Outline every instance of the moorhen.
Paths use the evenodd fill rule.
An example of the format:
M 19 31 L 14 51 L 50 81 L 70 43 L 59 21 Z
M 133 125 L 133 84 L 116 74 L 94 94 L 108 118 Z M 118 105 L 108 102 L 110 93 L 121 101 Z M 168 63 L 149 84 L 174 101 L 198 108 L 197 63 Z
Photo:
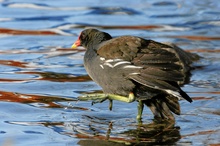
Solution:
M 180 114 L 180 108 L 178 100 L 185 98 L 188 102 L 192 102 L 192 99 L 182 90 L 178 84 L 180 82 L 184 82 L 191 68 L 192 61 L 197 58 L 196 54 L 186 52 L 174 45 L 170 44 L 170 45 L 144 39 L 140 37 L 132 36 L 124 36 L 113 38 L 108 33 L 100 31 L 96 29 L 86 29 L 82 31 L 77 40 L 72 46 L 72 48 L 76 48 L 78 46 L 82 46 L 87 49 L 84 58 L 84 66 L 89 75 L 96 83 L 102 87 L 104 93 L 96 93 L 84 95 L 78 98 L 81 100 L 93 100 L 93 102 L 102 102 L 109 98 L 110 101 L 115 100 L 131 103 L 129 102 L 138 101 L 138 112 L 137 119 L 140 120 L 141 118 L 144 105 L 148 106 L 151 110 L 155 118 L 164 119 L 174 119 L 172 112 L 178 115 Z M 110 110 L 112 107 L 112 102 L 110 102 Z

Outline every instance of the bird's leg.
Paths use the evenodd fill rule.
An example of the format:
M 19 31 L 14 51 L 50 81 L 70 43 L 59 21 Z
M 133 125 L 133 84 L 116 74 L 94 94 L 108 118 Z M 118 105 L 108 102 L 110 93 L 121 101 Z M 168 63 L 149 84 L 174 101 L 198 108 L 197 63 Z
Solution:
M 109 109 L 111 112 L 113 104 L 113 100 L 109 99 Z
M 91 100 L 93 101 L 92 104 L 99 103 L 100 103 L 106 100 L 107 99 L 109 99 L 110 101 L 110 105 L 109 107 L 111 110 L 112 106 L 111 100 L 117 100 L 120 101 L 129 103 L 135 101 L 135 97 L 133 93 L 131 93 L 133 92 L 129 93 L 128 97 L 124 96 L 123 96 L 112 94 L 98 93 L 86 94 L 78 97 L 78 100 L 82 101 L 86 101 Z
M 143 102 L 141 101 L 143 100 L 139 100 L 138 103 L 138 113 L 136 118 L 139 123 L 141 123 L 142 115 L 143 110 L 144 106 Z
M 92 104 L 99 103 L 100 103 L 108 99 L 109 99 L 110 103 L 109 104 L 109 109 L 112 110 L 112 104 L 113 100 L 121 101 L 123 102 L 130 103 L 134 101 L 135 101 L 136 98 L 135 97 L 133 93 L 131 93 L 133 92 L 129 93 L 128 97 L 124 96 L 123 96 L 112 94 L 98 93 L 86 94 L 78 97 L 78 100 L 83 101 L 85 101 L 92 100 Z M 139 99 L 138 104 L 138 113 L 136 118 L 139 123 L 141 123 L 143 109 L 144 107 L 144 105 L 141 99 L 140 101 Z

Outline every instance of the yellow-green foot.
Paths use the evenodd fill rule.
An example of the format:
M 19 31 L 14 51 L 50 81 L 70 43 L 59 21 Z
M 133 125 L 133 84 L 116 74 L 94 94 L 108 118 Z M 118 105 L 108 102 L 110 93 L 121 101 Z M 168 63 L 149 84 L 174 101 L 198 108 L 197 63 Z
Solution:
M 92 105 L 96 103 L 100 103 L 108 99 L 110 101 L 109 105 L 109 109 L 112 110 L 113 102 L 112 104 L 113 100 L 115 100 L 120 101 L 128 103 L 130 103 L 136 100 L 136 99 L 133 93 L 131 93 L 133 92 L 129 93 L 128 97 L 124 96 L 123 96 L 112 94 L 98 93 L 86 94 L 78 97 L 78 100 L 83 101 L 87 101 L 92 100 Z M 136 118 L 139 123 L 141 123 L 141 119 L 144 106 L 143 102 L 140 99 L 138 102 L 138 113 Z
M 98 103 L 100 103 L 106 100 L 107 99 L 112 100 L 116 100 L 129 103 L 135 101 L 135 97 L 133 93 L 129 93 L 129 96 L 128 97 L 124 96 L 117 95 L 113 94 L 97 93 L 92 93 L 94 94 L 86 94 L 78 97 L 78 100 L 82 101 L 86 101 L 91 100 L 93 101 L 93 104 Z

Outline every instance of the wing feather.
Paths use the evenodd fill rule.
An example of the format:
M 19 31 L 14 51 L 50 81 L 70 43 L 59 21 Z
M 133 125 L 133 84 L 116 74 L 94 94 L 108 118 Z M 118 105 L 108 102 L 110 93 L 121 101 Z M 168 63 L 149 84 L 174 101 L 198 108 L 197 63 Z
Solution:
M 185 71 L 189 68 L 190 64 L 186 64 L 186 62 L 191 63 L 191 60 L 183 62 L 184 58 L 180 58 L 186 56 L 186 52 L 177 50 L 181 48 L 175 48 L 175 49 L 171 46 L 150 40 L 145 40 L 141 38 L 137 37 L 129 36 L 121 36 L 123 37 L 118 37 L 110 40 L 100 45 L 97 51 L 98 55 L 104 58 L 109 59 L 122 59 L 123 61 L 127 61 L 131 62 L 131 66 L 136 66 L 140 68 L 135 73 L 127 71 L 122 73 L 127 73 L 127 77 L 141 84 L 154 89 L 179 91 L 180 90 L 169 83 L 171 81 L 177 82 L 180 81 L 184 81 L 185 75 Z M 178 52 L 182 52 L 179 55 Z
M 154 89 L 163 90 L 163 91 L 168 90 L 179 91 L 179 89 L 175 87 L 164 81 L 160 80 L 156 80 L 148 77 L 144 77 L 140 75 L 131 75 L 128 77 L 139 83 L 146 86 Z

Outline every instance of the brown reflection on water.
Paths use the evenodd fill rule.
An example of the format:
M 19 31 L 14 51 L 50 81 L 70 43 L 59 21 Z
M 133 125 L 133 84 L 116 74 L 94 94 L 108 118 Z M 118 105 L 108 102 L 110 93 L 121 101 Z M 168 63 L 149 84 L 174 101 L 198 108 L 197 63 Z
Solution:
M 55 102 L 68 101 L 77 101 L 74 99 L 66 98 L 50 96 L 35 95 L 31 94 L 24 94 L 12 92 L 0 91 L 0 101 L 14 102 L 23 103 L 27 103 L 25 104 L 32 103 L 42 103 L 44 104 L 43 107 L 52 108 L 62 108 L 64 107 Z
M 40 77 L 34 80 L 44 80 L 58 82 L 84 82 L 93 80 L 87 75 L 81 76 L 76 76 L 68 74 L 61 73 L 49 72 L 22 72 L 22 74 L 33 74 L 37 75 L 36 74 L 40 75 Z
M 104 29 L 138 29 L 147 30 L 159 28 L 163 28 L 161 26 L 151 25 L 138 25 L 136 26 L 94 26 L 96 27 L 100 27 Z
M 39 74 L 42 76 L 41 80 L 47 80 L 59 82 L 82 82 L 89 81 L 93 80 L 87 75 L 83 76 L 71 76 L 67 74 L 53 73 L 48 72 L 46 73 L 47 72 L 43 72 Z
M 79 28 L 83 28 L 83 29 L 87 27 L 93 27 L 105 29 L 133 29 L 137 30 L 136 29 L 144 30 L 159 29 L 164 27 L 161 25 L 162 26 L 158 25 L 101 25 L 85 24 L 76 24 L 78 25 L 74 25 L 70 27 Z
M 20 79 L 14 79 L 4 78 L 0 78 L 0 82 L 20 82 L 32 80 L 44 80 L 58 82 L 82 82 L 91 81 L 91 78 L 87 75 L 76 76 L 74 75 L 62 73 L 49 72 L 45 72 L 29 71 L 18 71 L 20 72 L 15 72 L 15 74 L 23 74 L 36 75 L 40 76 L 38 78 Z M 27 62 L 18 61 L 10 60 L 0 60 L 0 65 L 4 65 L 9 66 L 23 68 L 31 68 L 33 69 L 38 67 L 37 65 L 31 64 Z M 80 51 L 82 51 L 81 49 Z
M 48 58 L 58 56 L 71 55 L 75 54 L 79 52 L 84 52 L 85 50 L 85 49 L 81 47 L 81 48 L 76 49 L 68 48 L 58 48 L 54 46 L 48 46 L 44 48 L 45 49 L 35 51 L 26 49 L 20 49 L 14 50 L 16 49 L 10 50 L 0 50 L 0 54 L 23 54 L 27 53 L 32 54 L 42 54 L 47 55 L 46 57 Z M 2 64 L 8 65 L 7 64 L 3 62 L 9 61 L 7 62 L 17 62 L 19 61 L 9 60 L 1 60 Z
M 197 100 L 213 100 L 213 98 L 209 97 L 211 98 L 207 97 L 192 97 L 192 99 L 196 101 Z
M 192 52 L 197 53 L 219 53 L 220 52 L 220 48 L 215 50 L 210 50 L 210 48 L 204 49 L 197 48 L 193 49 L 186 50 L 187 52 L 191 52 L 194 53 Z M 200 57 L 201 57 L 201 56 L 200 55 Z
M 209 130 L 205 131 L 200 131 L 198 132 L 185 135 L 182 135 L 182 138 L 190 136 L 194 136 L 203 135 L 209 135 L 214 134 L 220 131 L 218 130 Z
M 51 31 L 41 30 L 20 30 L 16 29 L 4 28 L 0 28 L 0 34 L 4 34 L 17 35 L 57 35 L 57 33 Z
M 17 61 L 11 60 L 0 60 L 0 64 L 9 66 L 22 67 L 22 68 L 27 67 L 25 66 L 29 63 Z
M 191 40 L 196 41 L 201 41 L 216 40 L 220 40 L 220 37 L 206 36 L 186 36 L 182 35 L 180 36 L 166 36 L 168 37 L 175 38 L 179 38 Z

